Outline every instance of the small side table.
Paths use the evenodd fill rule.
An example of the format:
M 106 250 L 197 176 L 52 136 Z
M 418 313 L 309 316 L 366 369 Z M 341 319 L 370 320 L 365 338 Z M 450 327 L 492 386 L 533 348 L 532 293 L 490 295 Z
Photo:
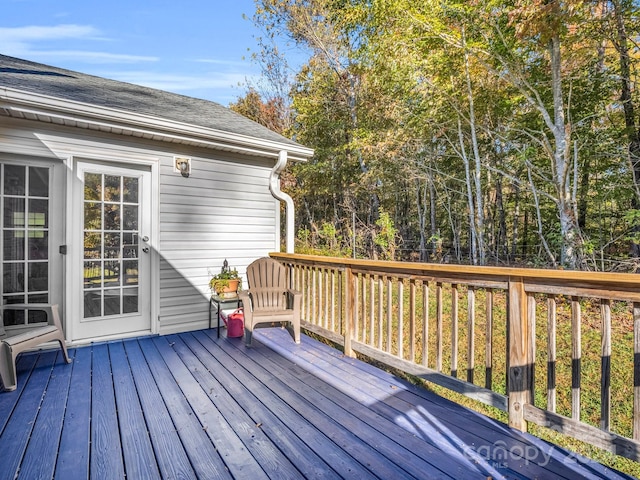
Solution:
M 209 328 L 212 328 L 212 310 L 215 304 L 217 319 L 217 338 L 221 337 L 220 336 L 220 312 L 227 306 L 235 308 L 239 308 L 241 303 L 239 296 L 237 294 L 232 297 L 223 297 L 216 295 L 211 295 L 210 299 L 209 310 Z

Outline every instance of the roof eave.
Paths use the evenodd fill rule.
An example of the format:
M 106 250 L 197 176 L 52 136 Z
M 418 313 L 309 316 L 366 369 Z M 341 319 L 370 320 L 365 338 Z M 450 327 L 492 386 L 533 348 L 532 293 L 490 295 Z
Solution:
M 0 107 L 12 116 L 22 116 L 50 122 L 54 119 L 68 125 L 120 134 L 154 139 L 174 143 L 182 143 L 260 156 L 277 157 L 280 151 L 286 151 L 291 161 L 306 161 L 313 156 L 314 150 L 301 145 L 262 139 L 256 137 L 223 131 L 122 110 L 88 104 L 6 87 L 0 87 Z

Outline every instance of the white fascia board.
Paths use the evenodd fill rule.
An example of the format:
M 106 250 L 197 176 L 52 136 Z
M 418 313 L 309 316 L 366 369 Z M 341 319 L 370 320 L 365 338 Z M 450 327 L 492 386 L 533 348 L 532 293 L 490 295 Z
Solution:
M 233 133 L 131 112 L 88 104 L 0 86 L 0 99 L 7 103 L 0 106 L 10 111 L 21 111 L 25 113 L 48 115 L 52 117 L 92 124 L 103 127 L 129 130 L 161 137 L 165 135 L 170 141 L 200 142 L 212 148 L 236 148 L 247 153 L 277 157 L 282 150 L 287 151 L 291 160 L 306 161 L 313 155 L 314 150 L 306 147 L 256 138 L 251 136 Z

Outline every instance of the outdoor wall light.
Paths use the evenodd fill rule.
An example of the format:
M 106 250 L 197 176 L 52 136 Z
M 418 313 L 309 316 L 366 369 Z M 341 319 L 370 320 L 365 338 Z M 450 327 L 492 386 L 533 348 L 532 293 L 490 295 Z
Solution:
M 185 157 L 174 157 L 174 171 L 179 172 L 183 177 L 188 178 L 190 174 L 191 166 L 191 158 Z

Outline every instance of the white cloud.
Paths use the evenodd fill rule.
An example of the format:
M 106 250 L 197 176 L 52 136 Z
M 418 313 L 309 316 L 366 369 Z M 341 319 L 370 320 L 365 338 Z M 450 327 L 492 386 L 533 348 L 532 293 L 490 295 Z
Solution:
M 93 41 L 104 41 L 108 39 L 101 35 L 101 31 L 89 25 L 62 24 L 54 26 L 27 26 L 12 28 L 0 28 L 0 37 L 1 53 L 12 56 L 43 60 L 76 60 L 91 63 L 115 63 L 152 62 L 157 61 L 158 57 L 111 53 L 98 51 L 66 50 L 50 50 L 39 48 L 40 43 L 53 42 L 60 40 Z
M 197 90 L 220 89 L 227 89 L 245 83 L 247 76 L 241 73 L 222 73 L 214 72 L 185 75 L 139 71 L 120 71 L 105 75 L 116 80 L 137 84 L 166 91 L 181 92 L 185 92 Z

